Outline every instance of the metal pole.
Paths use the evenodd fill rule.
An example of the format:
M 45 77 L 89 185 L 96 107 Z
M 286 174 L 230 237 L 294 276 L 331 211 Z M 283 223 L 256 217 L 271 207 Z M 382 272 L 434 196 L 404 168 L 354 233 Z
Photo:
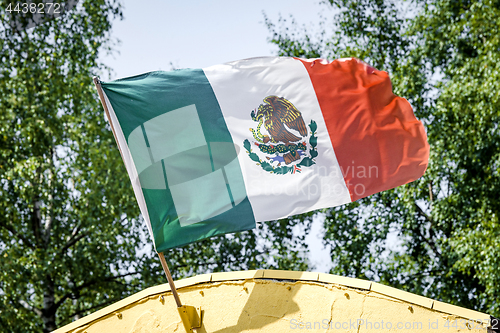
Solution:
M 111 122 L 111 120 L 109 110 L 106 103 L 103 91 L 101 85 L 99 77 L 96 76 L 92 78 L 95 85 L 101 102 L 105 111 L 107 118 L 111 125 L 113 133 L 114 135 L 114 128 Z
M 165 273 L 172 292 L 178 308 L 183 306 L 182 305 L 180 299 L 175 286 L 164 255 L 162 252 L 159 252 L 158 255 L 160 259 L 163 269 Z

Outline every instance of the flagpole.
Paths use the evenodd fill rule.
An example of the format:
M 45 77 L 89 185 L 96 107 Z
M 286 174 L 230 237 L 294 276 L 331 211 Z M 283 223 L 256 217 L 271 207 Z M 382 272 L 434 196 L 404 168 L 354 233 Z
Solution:
M 169 269 L 164 255 L 163 252 L 159 252 L 158 255 L 169 284 L 178 308 L 182 307 L 182 305 L 173 280 Z
M 107 118 L 109 123 L 116 142 L 121 155 L 123 160 L 124 156 L 122 152 L 122 149 L 118 143 L 118 139 L 115 130 L 113 123 L 111 120 L 111 118 L 109 110 L 105 100 L 104 93 L 101 86 L 100 80 L 98 76 L 93 76 L 93 81 L 96 87 L 98 94 L 100 100 L 105 112 Z
M 201 328 L 202 324 L 202 317 L 201 308 L 196 308 L 192 306 L 186 305 L 182 305 L 169 269 L 163 252 L 157 252 L 158 255 L 169 284 L 173 296 L 177 305 L 177 309 L 182 321 L 186 333 L 194 333 L 193 329 Z
M 113 134 L 114 134 L 116 140 L 115 130 L 111 121 L 109 110 L 105 101 L 104 94 L 101 85 L 100 80 L 98 76 L 94 76 L 93 79 L 93 81 L 96 87 L 101 104 L 102 104 L 108 120 L 111 126 Z

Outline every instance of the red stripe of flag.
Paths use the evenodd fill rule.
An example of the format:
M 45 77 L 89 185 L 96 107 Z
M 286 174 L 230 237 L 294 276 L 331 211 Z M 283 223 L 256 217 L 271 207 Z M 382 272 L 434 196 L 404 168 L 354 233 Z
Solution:
M 321 108 L 337 159 L 343 173 L 352 201 L 413 181 L 422 176 L 428 166 L 429 147 L 425 130 L 421 122 L 415 118 L 411 106 L 407 100 L 393 94 L 390 79 L 387 73 L 375 69 L 356 59 L 338 60 L 328 63 L 320 61 L 298 59 L 303 63 L 309 74 Z

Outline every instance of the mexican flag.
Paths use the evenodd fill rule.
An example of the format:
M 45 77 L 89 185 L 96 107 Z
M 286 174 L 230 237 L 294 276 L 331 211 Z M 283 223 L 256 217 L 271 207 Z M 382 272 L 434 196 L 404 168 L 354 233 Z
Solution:
M 237 61 L 202 69 L 186 69 L 167 72 L 161 71 L 101 83 L 105 108 L 133 186 L 137 200 L 158 252 L 217 235 L 252 229 L 256 222 L 274 220 L 317 209 L 341 205 L 418 179 L 424 172 L 428 163 L 429 149 L 423 124 L 416 119 L 408 101 L 394 95 L 388 73 L 377 70 L 356 59 L 340 59 L 329 63 L 320 59 L 309 60 L 280 57 L 264 57 Z

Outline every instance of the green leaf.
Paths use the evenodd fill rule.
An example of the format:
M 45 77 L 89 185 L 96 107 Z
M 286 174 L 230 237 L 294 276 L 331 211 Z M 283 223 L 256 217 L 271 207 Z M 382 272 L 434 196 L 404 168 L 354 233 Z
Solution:
M 311 123 L 307 126 L 309 126 L 312 134 L 314 134 L 315 133 L 317 129 L 317 125 L 315 121 L 311 120 Z

